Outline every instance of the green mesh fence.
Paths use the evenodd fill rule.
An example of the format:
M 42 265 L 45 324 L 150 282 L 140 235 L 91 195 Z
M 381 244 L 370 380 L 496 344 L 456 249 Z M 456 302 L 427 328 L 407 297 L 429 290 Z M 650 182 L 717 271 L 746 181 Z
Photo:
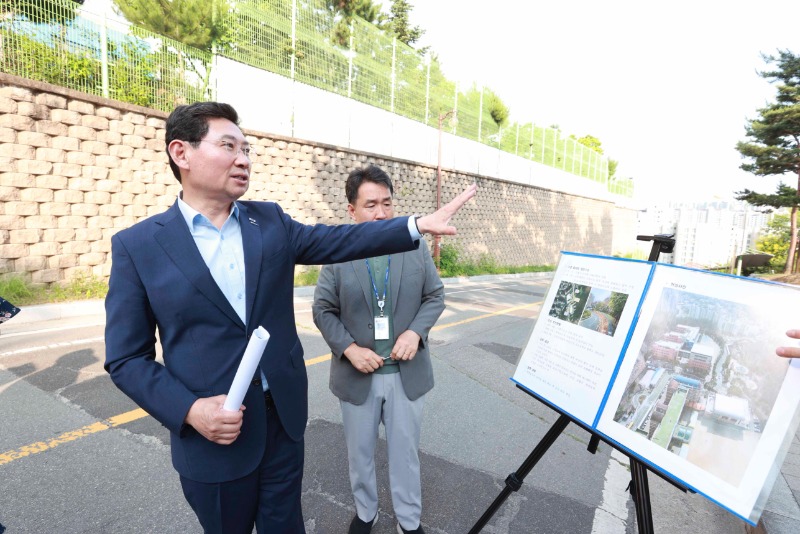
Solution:
M 94 20 L 77 14 L 77 4 L 68 0 L 28 0 L 1 4 L 4 10 L 0 17 L 0 70 L 10 74 L 63 86 L 91 94 L 167 111 L 181 103 L 206 99 L 211 55 L 164 37 L 138 29 L 132 29 L 130 34 L 111 29 L 100 20 Z
M 292 2 L 281 0 L 266 2 L 245 0 L 237 2 L 233 32 L 232 44 L 218 52 L 229 58 L 265 70 L 289 77 L 293 76 L 293 55 L 295 62 L 305 54 L 293 47 L 292 30 Z M 264 16 L 268 6 L 269 17 Z
M 498 125 L 491 116 L 489 98 L 481 98 L 481 89 L 459 87 L 444 76 L 438 63 L 425 57 L 379 28 L 356 17 L 350 21 L 330 11 L 325 0 L 236 0 L 231 12 L 232 41 L 216 49 L 219 55 L 384 109 L 437 128 L 440 117 L 455 109 L 456 121 L 443 121 L 443 130 L 607 185 L 610 192 L 632 197 L 632 180 L 609 180 L 607 159 L 556 130 L 530 124 L 509 123 Z M 41 80 L 90 93 L 168 111 L 177 104 L 214 98 L 210 69 L 212 55 L 132 26 L 127 33 L 109 29 L 103 21 L 76 14 L 77 5 L 69 0 L 22 0 L 0 3 L 0 65 L 1 71 L 32 79 Z

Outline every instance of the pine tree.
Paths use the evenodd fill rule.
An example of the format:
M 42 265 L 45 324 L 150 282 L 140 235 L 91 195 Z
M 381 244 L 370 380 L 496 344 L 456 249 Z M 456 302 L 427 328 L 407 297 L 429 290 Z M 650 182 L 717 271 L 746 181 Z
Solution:
M 214 47 L 230 42 L 230 17 L 231 7 L 228 0 L 113 0 L 119 10 L 129 22 L 153 32 L 173 39 L 189 46 L 210 52 Z
M 399 40 L 410 46 L 421 38 L 425 31 L 418 26 L 410 26 L 409 14 L 413 7 L 407 0 L 392 0 L 388 22 L 388 29 L 395 34 Z M 427 46 L 425 49 L 418 51 L 423 53 L 427 50 Z
M 350 31 L 350 26 L 354 17 L 358 17 L 381 28 L 385 20 L 385 16 L 381 12 L 380 4 L 375 4 L 370 0 L 327 0 L 328 9 L 340 18 L 333 31 L 333 39 L 339 45 L 346 48 L 349 47 Z
M 777 83 L 777 93 L 776 101 L 758 110 L 759 117 L 749 121 L 746 127 L 746 134 L 749 139 L 738 143 L 736 148 L 749 162 L 742 164 L 741 168 L 758 176 L 777 175 L 792 173 L 797 176 L 798 188 L 800 188 L 800 58 L 788 51 L 778 51 L 778 56 L 763 56 L 766 62 L 775 65 L 775 69 L 759 73 L 761 77 Z M 797 240 L 797 210 L 799 202 L 795 199 L 791 206 L 791 235 L 785 273 L 792 273 Z M 739 195 L 757 200 L 753 192 L 746 190 Z M 778 197 L 785 200 L 779 186 Z M 794 189 L 796 199 L 799 189 Z

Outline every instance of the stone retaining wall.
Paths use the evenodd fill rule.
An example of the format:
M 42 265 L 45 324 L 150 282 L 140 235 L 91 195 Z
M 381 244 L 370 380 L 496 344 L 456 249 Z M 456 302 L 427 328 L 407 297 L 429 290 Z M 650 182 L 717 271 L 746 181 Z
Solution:
M 164 113 L 0 73 L 0 275 L 18 274 L 35 283 L 50 283 L 69 279 L 78 273 L 107 277 L 110 270 L 110 236 L 148 216 L 163 211 L 174 202 L 180 187 L 170 171 L 164 149 Z M 476 259 L 485 253 L 504 265 L 554 264 L 561 249 L 611 255 L 635 238 L 636 212 L 605 201 L 586 198 L 449 170 L 443 171 L 442 200 L 450 199 L 470 183 L 479 182 L 479 196 L 454 219 L 460 235 L 443 241 L 455 243 L 465 257 Z M 394 179 L 397 214 L 428 213 L 436 208 L 436 168 L 427 165 L 308 141 L 244 130 L 255 151 L 250 189 L 244 199 L 278 201 L 287 213 L 303 223 L 347 223 L 343 180 L 352 169 L 372 163 L 383 167 Z

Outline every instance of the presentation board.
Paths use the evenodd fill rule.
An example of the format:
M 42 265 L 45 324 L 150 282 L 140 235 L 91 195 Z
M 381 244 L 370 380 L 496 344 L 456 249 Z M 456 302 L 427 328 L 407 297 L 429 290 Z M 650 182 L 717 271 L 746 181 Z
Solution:
M 539 315 L 512 379 L 523 388 L 588 427 L 662 474 L 706 497 L 755 526 L 798 424 L 800 397 L 800 361 L 777 357 L 775 348 L 798 343 L 784 335 L 787 330 L 800 327 L 800 290 L 792 286 L 650 262 L 563 252 Z

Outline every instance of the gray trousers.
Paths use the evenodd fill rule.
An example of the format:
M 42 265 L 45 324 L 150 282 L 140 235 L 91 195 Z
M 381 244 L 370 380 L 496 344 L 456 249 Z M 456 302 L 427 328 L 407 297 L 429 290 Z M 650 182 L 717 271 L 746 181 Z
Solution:
M 379 425 L 382 421 L 386 431 L 389 467 L 389 476 L 393 506 L 396 518 L 404 529 L 413 530 L 419 526 L 421 513 L 421 498 L 420 466 L 418 453 L 424 396 L 414 401 L 408 399 L 403 389 L 400 373 L 387 374 L 373 374 L 370 391 L 366 401 L 360 406 L 340 400 L 348 454 L 350 480 L 358 517 L 364 521 L 370 521 L 376 516 L 378 509 L 378 495 L 374 457 Z

